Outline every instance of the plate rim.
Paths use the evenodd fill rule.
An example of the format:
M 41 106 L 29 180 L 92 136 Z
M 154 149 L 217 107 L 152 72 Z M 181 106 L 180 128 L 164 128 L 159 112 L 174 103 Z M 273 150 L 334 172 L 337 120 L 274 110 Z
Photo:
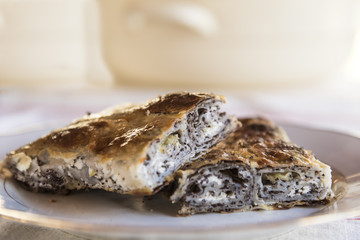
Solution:
M 360 215 L 360 209 L 349 209 L 340 213 L 333 213 L 302 217 L 272 222 L 262 223 L 260 229 L 257 224 L 251 223 L 252 224 L 222 226 L 207 228 L 187 228 L 185 232 L 182 228 L 166 227 L 166 230 L 162 227 L 130 226 L 109 225 L 89 223 L 79 222 L 68 220 L 64 220 L 47 215 L 5 208 L 0 204 L 0 217 L 9 220 L 41 227 L 46 227 L 55 229 L 85 233 L 105 233 L 105 235 L 111 235 L 116 234 L 116 236 L 131 235 L 135 234 L 140 236 L 146 234 L 153 234 L 165 236 L 181 233 L 183 235 L 223 234 L 225 232 L 231 233 L 244 231 L 249 232 L 260 230 L 272 229 L 273 230 L 286 228 L 289 226 L 294 227 L 302 227 L 312 225 L 325 223 L 347 218 L 355 217 Z M 290 127 L 305 130 L 325 132 L 352 138 L 360 142 L 360 137 L 355 133 L 316 127 L 317 126 L 304 126 L 306 125 L 283 122 L 278 125 L 285 128 Z M 4 138 L 12 136 L 16 136 L 47 130 L 45 126 L 44 128 L 4 136 L 0 136 L 0 138 Z M 6 179 L 0 178 L 0 184 L 5 185 Z M 318 208 L 327 208 L 327 206 Z M 345 194 L 344 198 L 348 197 Z

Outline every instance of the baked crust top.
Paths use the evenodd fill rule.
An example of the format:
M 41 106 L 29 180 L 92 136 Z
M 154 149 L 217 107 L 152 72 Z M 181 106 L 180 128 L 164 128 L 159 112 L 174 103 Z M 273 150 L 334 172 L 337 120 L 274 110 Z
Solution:
M 74 158 L 78 156 L 96 156 L 100 162 L 105 162 L 115 160 L 120 160 L 127 164 L 136 164 L 143 163 L 146 159 L 145 152 L 149 144 L 172 127 L 175 121 L 183 116 L 201 102 L 213 98 L 224 102 L 224 98 L 213 94 L 180 92 L 161 96 L 144 104 L 138 105 L 125 105 L 113 107 L 98 113 L 86 115 L 67 126 L 53 131 L 49 134 L 11 153 L 10 155 L 22 152 L 31 157 L 37 156 L 41 158 L 42 154 L 47 154 L 51 158 Z
M 196 170 L 203 166 L 208 165 L 220 164 L 222 162 L 241 162 L 253 168 L 274 167 L 311 166 L 326 166 L 326 165 L 317 160 L 311 151 L 298 146 L 290 141 L 284 130 L 269 120 L 262 118 L 245 118 L 237 120 L 241 123 L 235 132 L 212 148 L 208 153 L 190 165 L 185 167 L 186 170 Z

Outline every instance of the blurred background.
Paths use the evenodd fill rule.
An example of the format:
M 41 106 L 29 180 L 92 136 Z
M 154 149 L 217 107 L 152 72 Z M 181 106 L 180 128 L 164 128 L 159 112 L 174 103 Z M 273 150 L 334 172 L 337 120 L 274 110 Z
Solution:
M 81 116 L 86 111 L 96 111 L 109 105 L 131 101 L 143 101 L 169 91 L 208 91 L 226 95 L 228 100 L 227 110 L 239 115 L 263 115 L 278 121 L 291 122 L 347 131 L 360 135 L 360 0 L 323 0 L 311 1 L 275 0 L 271 1 L 257 0 L 250 1 L 240 0 L 81 0 L 0 0 L 0 123 L 2 132 L 17 131 L 23 126 L 48 121 L 53 121 Z

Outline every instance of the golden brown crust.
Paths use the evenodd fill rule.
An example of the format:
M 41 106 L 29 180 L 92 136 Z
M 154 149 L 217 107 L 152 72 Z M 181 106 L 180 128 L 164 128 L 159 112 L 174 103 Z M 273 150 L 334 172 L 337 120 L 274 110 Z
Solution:
M 211 149 L 212 150 L 199 160 L 186 167 L 187 170 L 192 169 L 198 169 L 203 166 L 208 165 L 213 165 L 223 161 L 230 162 L 241 162 L 252 167 L 258 168 L 267 167 L 282 167 L 318 165 L 322 163 L 315 159 L 314 155 L 310 151 L 291 143 L 284 131 L 272 122 L 262 118 L 248 118 L 244 119 L 238 119 L 241 123 L 236 131 L 224 140 Z
M 105 162 L 113 159 L 131 163 L 140 163 L 145 161 L 144 152 L 151 142 L 158 138 L 173 125 L 176 120 L 180 118 L 202 101 L 212 98 L 223 100 L 223 98 L 212 94 L 196 93 L 198 94 L 182 93 L 176 93 L 163 96 L 156 99 L 141 106 L 123 107 L 115 108 L 100 114 L 93 114 L 84 117 L 76 121 L 64 128 L 57 130 L 18 150 L 15 152 L 23 152 L 29 156 L 40 156 L 45 148 L 52 158 L 69 158 L 78 155 L 93 155 L 97 156 L 99 161 Z

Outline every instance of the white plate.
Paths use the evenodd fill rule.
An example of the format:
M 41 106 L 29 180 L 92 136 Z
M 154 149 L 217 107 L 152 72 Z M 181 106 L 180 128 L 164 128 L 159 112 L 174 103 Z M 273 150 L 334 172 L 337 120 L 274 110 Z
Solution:
M 15 182 L 11 180 L 0 180 L 0 214 L 5 218 L 36 225 L 61 229 L 86 235 L 94 235 L 106 238 L 134 237 L 138 238 L 153 237 L 166 238 L 170 237 L 181 238 L 187 237 L 200 238 L 249 238 L 272 234 L 278 234 L 296 227 L 326 222 L 353 216 L 360 215 L 360 139 L 352 136 L 339 133 L 294 126 L 285 126 L 290 138 L 299 145 L 312 150 L 319 159 L 330 165 L 341 174 L 336 174 L 334 185 L 338 194 L 346 195 L 328 206 L 315 208 L 296 207 L 289 210 L 265 211 L 224 214 L 204 214 L 187 217 L 176 217 L 176 207 L 160 196 L 149 199 L 145 199 L 100 191 L 76 192 L 66 196 L 51 194 L 39 194 L 26 191 Z M 8 152 L 50 131 L 49 129 L 26 133 L 19 135 L 0 137 L 0 154 L 1 158 Z

